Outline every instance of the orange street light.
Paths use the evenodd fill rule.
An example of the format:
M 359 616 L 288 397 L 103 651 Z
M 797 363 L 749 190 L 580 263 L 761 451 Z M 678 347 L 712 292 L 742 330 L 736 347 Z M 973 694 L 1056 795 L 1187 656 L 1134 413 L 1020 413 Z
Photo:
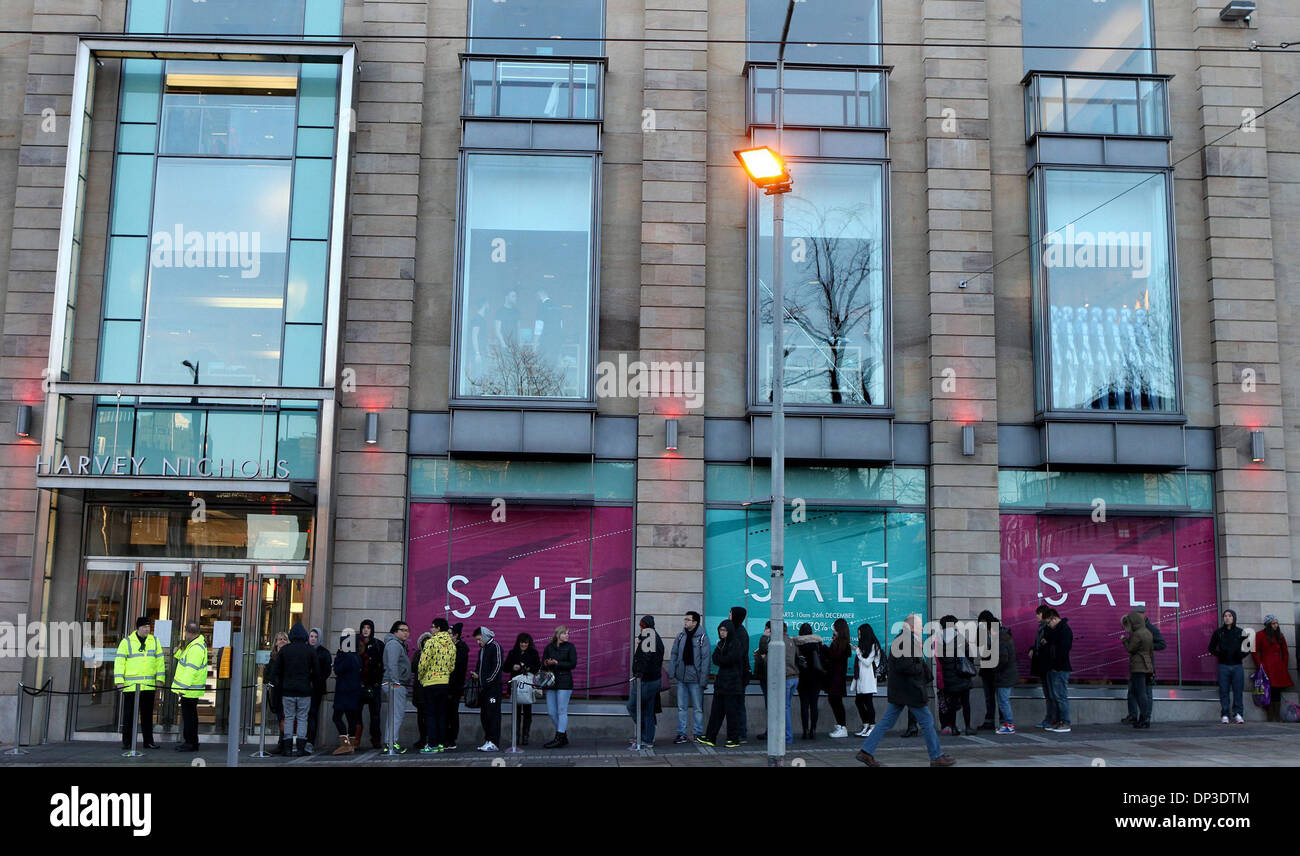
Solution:
M 735 154 L 751 180 L 770 195 L 790 191 L 791 179 L 785 160 L 776 152 L 766 145 L 751 149 L 737 150 Z

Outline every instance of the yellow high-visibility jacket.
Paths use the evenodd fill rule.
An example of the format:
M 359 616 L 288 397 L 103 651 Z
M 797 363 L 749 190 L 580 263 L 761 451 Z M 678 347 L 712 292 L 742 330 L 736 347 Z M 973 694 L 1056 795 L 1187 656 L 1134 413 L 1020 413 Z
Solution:
M 119 644 L 114 663 L 114 685 L 126 692 L 134 692 L 140 689 L 150 691 L 165 684 L 164 662 L 159 644 L 151 633 L 142 643 L 137 633 L 131 631 Z
M 177 662 L 171 686 L 172 691 L 185 698 L 200 698 L 206 690 L 208 659 L 208 652 L 204 638 L 201 634 L 173 653 Z

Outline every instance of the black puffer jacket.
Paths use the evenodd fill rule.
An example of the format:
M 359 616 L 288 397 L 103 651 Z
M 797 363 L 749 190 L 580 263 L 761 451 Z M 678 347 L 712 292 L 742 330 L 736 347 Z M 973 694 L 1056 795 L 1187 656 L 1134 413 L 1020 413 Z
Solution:
M 368 625 L 371 632 L 368 640 L 359 633 L 357 637 L 357 652 L 362 662 L 362 672 L 361 676 L 363 687 L 379 687 L 383 678 L 383 643 L 378 640 L 374 633 L 374 623 L 367 619 L 362 621 L 360 627 L 364 628 Z
M 973 684 L 973 676 L 962 674 L 958 669 L 959 658 L 971 656 L 965 637 L 950 628 L 945 631 L 944 651 L 950 651 L 956 655 L 951 657 L 940 657 L 938 661 L 943 679 L 943 688 L 946 693 L 958 693 L 969 691 Z M 952 633 L 951 642 L 949 638 L 948 633 Z
M 544 667 L 551 670 L 555 676 L 554 690 L 573 690 L 573 671 L 577 665 L 577 653 L 575 644 L 567 642 L 557 644 L 553 641 L 546 646 L 542 658 L 544 664 L 546 660 L 555 660 L 557 664 Z
M 923 647 L 921 638 L 913 636 L 909 628 L 905 628 L 900 639 L 896 639 L 890 644 L 887 689 L 887 702 L 911 707 L 922 706 L 928 704 L 928 687 L 933 681 L 933 671 L 929 661 L 923 656 L 897 656 L 896 652 L 907 654 L 921 654 Z
M 1061 618 L 1055 628 L 1048 626 L 1044 629 L 1044 639 L 1046 643 L 1046 651 L 1045 662 L 1047 670 L 1070 672 L 1072 668 L 1069 656 L 1072 648 L 1073 634 L 1067 619 Z
M 272 682 L 278 687 L 282 697 L 311 697 L 317 666 L 317 656 L 308 643 L 308 634 L 301 623 L 295 623 L 289 634 L 290 643 L 282 648 L 272 663 Z
M 998 688 L 1008 688 L 1017 686 L 1019 682 L 1018 664 L 1011 631 L 1004 626 L 999 631 L 999 657 L 997 667 L 992 670 L 994 686 Z
M 718 669 L 715 682 L 715 693 L 725 695 L 739 695 L 744 693 L 744 670 L 747 652 L 743 643 L 738 639 L 731 621 L 727 620 L 718 625 L 720 630 L 725 629 L 727 635 L 716 644 L 711 660 Z
M 1247 655 L 1243 650 L 1244 632 L 1235 622 L 1235 612 L 1233 612 L 1234 624 L 1230 627 L 1224 624 L 1217 628 L 1212 635 L 1208 647 L 1208 653 L 1216 657 L 1219 664 L 1224 665 L 1240 665 Z M 1232 612 L 1230 609 L 1224 612 Z

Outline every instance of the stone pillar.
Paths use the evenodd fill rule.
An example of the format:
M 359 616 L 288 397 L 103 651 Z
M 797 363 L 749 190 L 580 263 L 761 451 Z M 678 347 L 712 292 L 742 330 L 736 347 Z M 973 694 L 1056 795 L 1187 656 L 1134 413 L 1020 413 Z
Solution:
M 705 271 L 707 135 L 707 46 L 647 41 L 644 50 L 644 90 L 641 255 L 640 361 L 689 364 L 703 360 L 705 341 Z M 687 609 L 703 610 L 704 469 L 702 409 L 687 410 L 684 398 L 639 398 L 636 528 L 636 614 L 679 615 Z M 646 38 L 704 39 L 708 33 L 708 0 L 646 0 L 644 16 Z M 674 417 L 679 423 L 678 451 L 665 452 L 665 419 Z
M 350 186 L 350 228 L 344 296 L 345 320 L 342 347 L 342 384 L 355 378 L 355 392 L 345 386 L 340 393 L 340 429 L 335 468 L 336 510 L 333 544 L 316 544 L 316 549 L 334 549 L 330 578 L 330 631 L 334 639 L 344 627 L 356 628 L 364 617 L 373 619 L 379 635 L 402 613 L 406 528 L 408 410 L 410 393 L 417 220 L 418 216 L 428 3 L 368 1 L 359 9 L 347 6 L 344 31 L 365 34 L 357 47 L 361 66 L 357 98 L 355 150 Z M 364 445 L 364 415 L 371 410 L 379 412 L 379 440 L 375 446 Z M 412 41 L 396 40 L 393 36 L 411 36 Z
M 926 123 L 926 167 L 930 319 L 931 409 L 931 519 L 930 570 L 932 619 L 949 612 L 961 618 L 974 618 L 982 608 L 1000 610 L 997 423 L 993 273 L 973 275 L 992 266 L 992 212 L 985 4 L 982 0 L 924 0 L 921 8 L 923 41 L 962 46 L 923 46 Z M 966 423 L 975 426 L 975 456 L 962 456 L 961 429 Z
M 1232 129 L 1265 109 L 1260 54 L 1245 52 L 1216 52 L 1215 47 L 1246 47 L 1260 33 L 1218 20 L 1219 4 L 1198 0 L 1193 11 L 1194 44 L 1199 48 L 1196 82 L 1200 97 L 1203 144 L 1215 142 L 1203 151 L 1203 193 L 1207 242 L 1213 382 L 1217 432 L 1216 514 L 1221 605 L 1239 610 L 1240 622 L 1258 628 L 1264 614 L 1275 613 L 1289 636 L 1293 631 L 1294 615 L 1278 327 L 1278 296 L 1274 278 L 1267 131 L 1271 115 L 1239 130 Z M 1265 440 L 1265 460 L 1258 464 L 1251 461 L 1250 431 L 1262 430 Z

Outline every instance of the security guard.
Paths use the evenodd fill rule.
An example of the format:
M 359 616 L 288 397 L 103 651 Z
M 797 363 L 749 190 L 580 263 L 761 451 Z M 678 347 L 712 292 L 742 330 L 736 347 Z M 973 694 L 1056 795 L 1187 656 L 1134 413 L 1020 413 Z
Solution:
M 134 632 L 126 636 L 118 646 L 114 664 L 114 683 L 122 694 L 122 744 L 124 749 L 131 749 L 132 731 L 132 709 L 138 707 L 140 728 L 145 748 L 154 749 L 162 748 L 153 742 L 152 723 L 155 689 L 165 685 L 164 663 L 159 644 L 151 632 L 151 621 L 146 616 L 136 619 Z
M 208 652 L 205 640 L 197 622 L 189 621 L 185 628 L 188 641 L 175 652 L 176 665 L 171 686 L 171 690 L 180 696 L 183 742 L 176 746 L 176 751 L 191 752 L 198 750 L 198 717 L 197 713 L 198 699 L 205 693 L 207 677 Z

